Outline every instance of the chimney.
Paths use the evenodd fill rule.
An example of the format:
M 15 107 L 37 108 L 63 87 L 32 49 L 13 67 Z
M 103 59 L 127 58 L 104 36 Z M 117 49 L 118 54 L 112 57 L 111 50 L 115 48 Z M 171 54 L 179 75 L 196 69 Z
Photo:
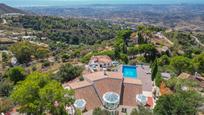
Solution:
M 105 68 L 103 68 L 104 74 L 106 77 L 107 73 L 107 69 Z

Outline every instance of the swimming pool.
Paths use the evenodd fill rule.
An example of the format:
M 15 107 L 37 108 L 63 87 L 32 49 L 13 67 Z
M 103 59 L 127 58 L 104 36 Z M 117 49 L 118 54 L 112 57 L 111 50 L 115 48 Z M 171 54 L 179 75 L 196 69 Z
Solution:
M 138 67 L 134 66 L 123 65 L 122 69 L 123 77 L 126 78 L 131 78 L 136 79 L 137 77 L 137 68 Z

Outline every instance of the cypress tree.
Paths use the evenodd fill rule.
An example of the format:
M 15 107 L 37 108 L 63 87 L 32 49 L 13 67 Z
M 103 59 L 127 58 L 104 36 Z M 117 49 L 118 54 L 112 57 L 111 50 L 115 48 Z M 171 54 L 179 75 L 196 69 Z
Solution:
M 153 62 L 151 71 L 152 75 L 151 77 L 153 82 L 154 78 L 155 79 L 158 72 L 158 67 L 157 60 L 156 58 L 154 62 Z

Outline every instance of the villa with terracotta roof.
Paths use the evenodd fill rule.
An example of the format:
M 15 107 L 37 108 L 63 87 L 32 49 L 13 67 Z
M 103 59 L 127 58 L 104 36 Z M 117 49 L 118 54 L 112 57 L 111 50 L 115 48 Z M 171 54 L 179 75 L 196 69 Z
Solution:
M 120 106 L 134 107 L 138 105 L 139 104 L 135 97 L 138 95 L 143 95 L 148 98 L 146 98 L 146 104 L 150 106 L 151 107 L 153 106 L 152 89 L 152 84 L 150 70 L 149 66 L 141 65 L 139 65 L 135 66 L 121 66 L 119 70 L 115 72 L 111 71 L 101 71 L 85 74 L 83 75 L 84 79 L 84 81 L 77 81 L 70 83 L 66 84 L 75 91 L 75 96 L 76 100 L 80 101 L 80 100 L 84 100 L 85 102 L 82 101 L 84 104 L 86 101 L 85 108 L 84 106 L 86 112 L 87 111 L 92 110 L 98 107 L 105 107 L 106 109 L 113 110 L 117 109 Z
M 112 60 L 109 56 L 103 55 L 99 55 L 101 56 L 95 56 L 91 57 L 90 61 L 89 62 L 89 66 L 94 69 L 97 70 L 103 69 L 104 68 L 108 68 L 112 66 Z

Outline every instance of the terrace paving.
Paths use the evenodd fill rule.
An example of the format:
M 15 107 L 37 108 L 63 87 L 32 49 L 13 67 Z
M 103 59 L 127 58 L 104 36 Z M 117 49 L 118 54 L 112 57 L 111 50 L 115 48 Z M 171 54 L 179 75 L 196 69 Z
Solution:
M 151 70 L 149 66 L 142 65 L 144 66 L 138 65 L 137 68 L 137 72 L 138 70 L 137 74 L 138 76 L 136 77 L 140 80 L 141 80 L 143 87 L 143 91 L 147 91 L 151 92 L 153 88 L 152 83 L 153 85 L 151 78 L 151 74 L 148 73 L 151 71 Z
M 124 78 L 124 83 L 133 84 L 142 85 L 142 84 L 141 80 L 137 79 L 128 78 Z

